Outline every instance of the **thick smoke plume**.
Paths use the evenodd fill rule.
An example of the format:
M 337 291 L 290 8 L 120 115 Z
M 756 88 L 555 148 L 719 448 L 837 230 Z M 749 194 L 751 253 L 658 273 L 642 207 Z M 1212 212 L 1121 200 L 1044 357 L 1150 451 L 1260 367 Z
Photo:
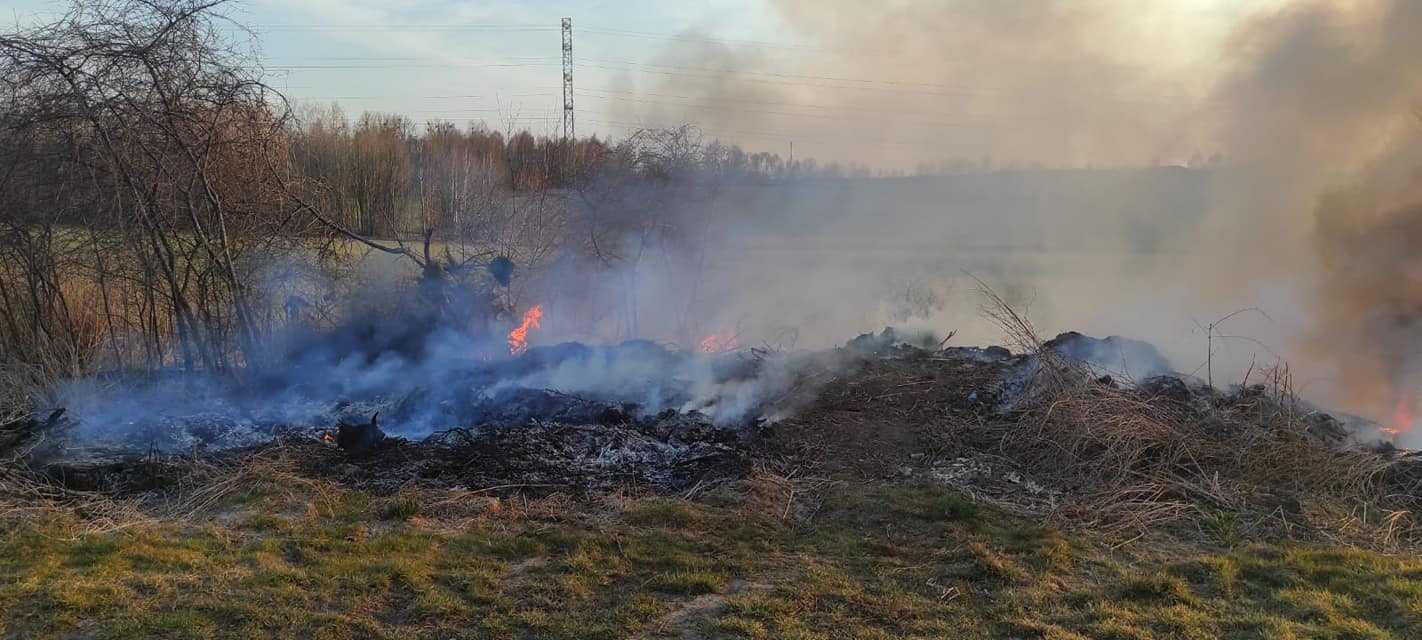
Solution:
M 723 46 L 693 37 L 658 55 L 659 69 L 681 69 L 682 75 L 656 77 L 645 89 L 648 103 L 634 109 L 656 122 L 685 116 L 715 131 L 739 132 L 756 146 L 784 154 L 792 141 L 802 155 L 878 167 L 912 168 L 919 163 L 953 162 L 958 166 L 1138 166 L 1162 159 L 1185 159 L 1204 148 L 1178 126 L 1194 116 L 1207 90 L 1190 49 L 1198 45 L 1173 36 L 1188 17 L 1162 3 L 1036 0 L 1027 2 L 909 0 L 889 3 L 841 1 L 774 0 L 772 4 L 791 37 L 806 44 L 786 49 Z M 692 105 L 678 113 L 677 104 Z
M 1416 387 L 1422 383 L 1417 356 L 1422 344 L 1422 292 L 1416 249 L 1422 241 L 1422 90 L 1422 4 L 1400 0 L 1384 2 L 1308 4 L 1259 17 L 1238 30 L 1230 45 L 1241 63 L 1220 89 L 1234 107 L 1226 132 L 1235 141 L 1254 196 L 1237 198 L 1236 203 L 1257 207 L 1237 240 L 1253 244 L 1250 252 L 1275 265 L 1273 271 L 1258 263 L 1255 273 L 1304 282 L 1306 327 L 1293 337 L 1303 361 L 1329 377 L 1319 388 L 1331 401 L 1392 423 L 1395 406 L 1410 415 Z M 1405 432 L 1413 427 L 1409 424 L 1388 424 L 1389 429 Z
M 740 194 L 746 218 L 724 234 L 737 257 L 722 262 L 718 280 L 739 294 L 721 310 L 733 319 L 777 315 L 812 339 L 895 321 L 960 331 L 968 341 L 992 340 L 990 331 L 972 319 L 972 290 L 959 275 L 964 269 L 986 277 L 1051 332 L 1069 329 L 1138 336 L 1157 343 L 1187 372 L 1203 373 L 1208 345 L 1215 380 L 1236 380 L 1254 365 L 1291 362 L 1304 395 L 1385 421 L 1418 387 L 1419 307 L 1416 258 L 1422 158 L 1422 4 L 1405 0 L 1202 5 L 1193 9 L 1179 3 L 912 1 L 878 4 L 779 0 L 773 4 L 806 46 L 788 50 L 718 48 L 696 41 L 674 45 L 663 59 L 725 69 L 644 87 L 648 94 L 673 92 L 693 106 L 683 116 L 721 130 L 777 132 L 762 145 L 781 152 L 792 138 L 801 154 L 881 166 L 946 168 L 961 175 Z M 1190 164 L 1190 168 L 1102 172 L 1100 168 Z M 1097 171 L 1002 171 L 1038 165 Z M 642 110 L 655 119 L 674 118 L 663 105 Z

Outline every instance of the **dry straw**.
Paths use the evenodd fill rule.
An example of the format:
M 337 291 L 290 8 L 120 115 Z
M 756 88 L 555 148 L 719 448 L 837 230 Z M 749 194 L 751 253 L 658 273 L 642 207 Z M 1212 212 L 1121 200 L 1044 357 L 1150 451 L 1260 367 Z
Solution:
M 984 284 L 985 312 L 1017 345 L 1036 357 L 1037 371 L 1011 418 L 976 424 L 968 435 L 970 443 L 1013 460 L 1034 477 L 1064 489 L 1069 497 L 1055 515 L 1063 522 L 1111 533 L 1136 535 L 1150 527 L 1169 526 L 1201 530 L 1226 539 L 1256 535 L 1308 535 L 1387 548 L 1420 540 L 1414 513 L 1418 512 L 1422 465 L 1401 456 L 1333 443 L 1311 432 L 1319 417 L 1297 398 L 1286 365 L 1266 372 L 1265 383 L 1226 392 L 1205 388 L 1186 401 L 1147 396 L 1137 390 L 1103 383 L 1089 367 L 1044 347 L 1030 322 Z

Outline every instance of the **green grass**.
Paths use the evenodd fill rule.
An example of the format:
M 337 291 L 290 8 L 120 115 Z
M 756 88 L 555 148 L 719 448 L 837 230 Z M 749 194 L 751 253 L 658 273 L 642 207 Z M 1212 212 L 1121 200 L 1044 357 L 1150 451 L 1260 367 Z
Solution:
M 392 520 L 407 521 L 420 513 L 421 507 L 420 501 L 415 496 L 398 496 L 384 501 L 381 505 L 379 517 L 384 520 Z
M 938 488 L 882 484 L 837 486 L 811 521 L 793 523 L 729 490 L 695 503 L 658 497 L 527 511 L 500 510 L 448 523 L 424 512 L 417 496 L 378 499 L 352 492 L 308 496 L 306 508 L 271 496 L 245 500 L 239 514 L 199 526 L 151 525 L 73 539 L 62 521 L 37 522 L 0 533 L 0 637 L 51 638 L 622 638 L 634 636 L 732 638 L 1413 638 L 1422 630 L 1422 561 L 1349 549 L 1240 544 L 1138 556 L 998 514 Z

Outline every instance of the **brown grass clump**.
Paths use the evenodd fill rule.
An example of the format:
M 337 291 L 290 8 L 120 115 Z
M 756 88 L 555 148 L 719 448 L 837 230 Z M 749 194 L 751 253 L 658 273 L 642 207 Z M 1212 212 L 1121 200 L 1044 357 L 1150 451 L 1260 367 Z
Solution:
M 331 493 L 327 483 L 301 475 L 297 461 L 302 453 L 279 442 L 244 455 L 221 457 L 155 457 L 126 463 L 121 475 L 111 480 L 113 485 L 102 490 L 77 490 L 25 465 L 22 452 L 0 462 L 0 523 L 47 521 L 77 537 L 121 530 L 149 523 L 190 523 L 216 516 L 232 502 L 255 496 L 282 498 L 294 503 L 298 497 Z
M 1380 547 L 1417 543 L 1422 536 L 1413 515 L 1422 505 L 1417 489 L 1422 473 L 1417 464 L 1388 454 L 1333 444 L 1310 432 L 1318 417 L 1295 397 L 1287 367 L 1267 372 L 1267 382 L 1227 394 L 1211 389 L 1195 392 L 1188 402 L 1144 396 L 1138 391 L 1103 383 L 1084 366 L 1043 348 L 1030 323 L 989 290 L 989 315 L 1036 358 L 1039 368 L 1013 416 L 976 425 L 966 436 L 971 445 L 1006 456 L 1036 478 L 1063 489 L 1066 497 L 1054 516 L 1063 523 L 1119 536 L 1138 535 L 1147 528 L 1164 526 L 1197 531 L 1226 544 L 1261 535 L 1316 537 Z

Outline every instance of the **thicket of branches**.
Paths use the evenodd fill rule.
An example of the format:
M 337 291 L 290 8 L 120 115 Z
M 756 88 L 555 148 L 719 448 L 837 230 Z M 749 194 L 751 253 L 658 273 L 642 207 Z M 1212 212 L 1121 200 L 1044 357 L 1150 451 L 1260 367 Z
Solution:
M 263 85 L 219 35 L 212 5 L 189 1 L 166 3 L 115 1 L 77 3 L 60 21 L 22 33 L 0 37 L 0 145 L 5 149 L 0 161 L 0 239 L 0 351 L 10 376 L 33 378 L 80 373 L 102 343 L 116 366 L 157 366 L 166 362 L 222 370 L 254 352 L 270 319 L 249 285 L 254 257 L 288 249 L 310 233 L 306 218 L 296 214 L 276 177 L 288 155 L 284 103 Z

